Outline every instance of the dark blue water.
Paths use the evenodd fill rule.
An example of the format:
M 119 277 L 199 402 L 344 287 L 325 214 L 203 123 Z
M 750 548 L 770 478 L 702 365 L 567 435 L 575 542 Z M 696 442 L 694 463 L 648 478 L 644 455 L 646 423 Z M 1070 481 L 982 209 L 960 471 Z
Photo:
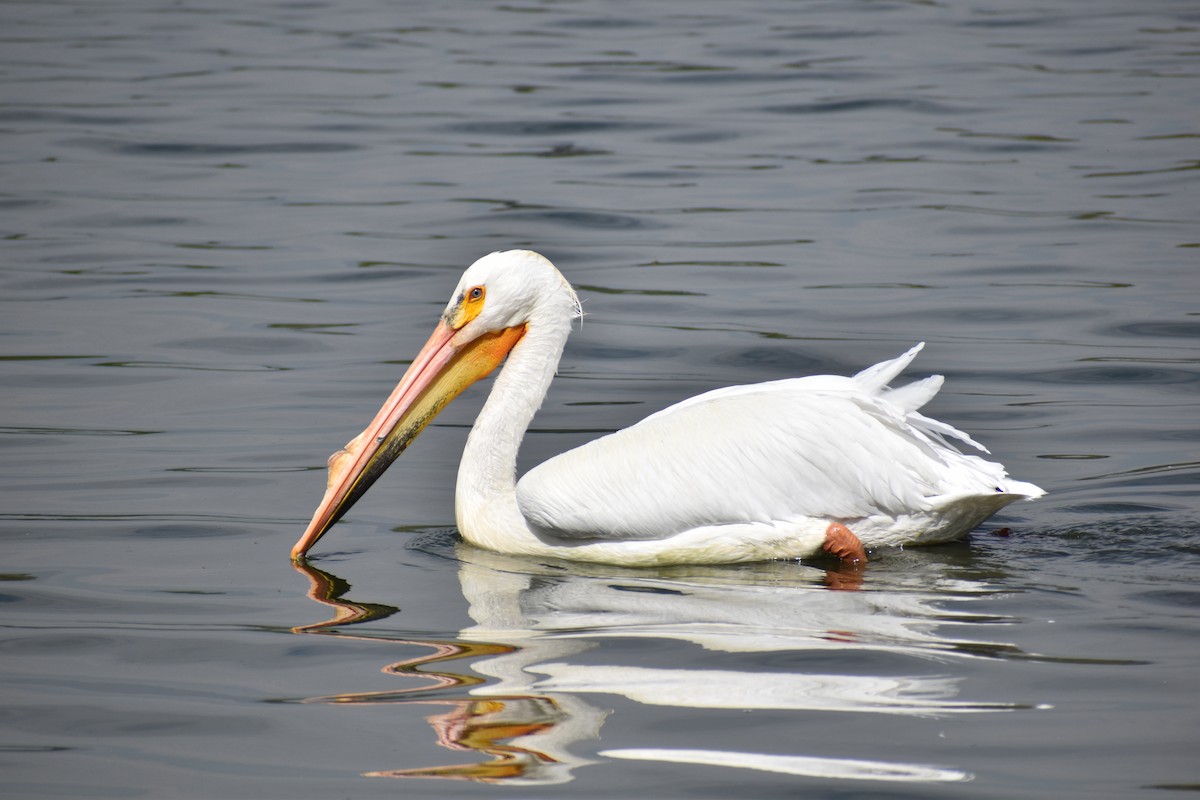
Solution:
M 0 383 L 2 390 L 0 788 L 10 797 L 948 797 L 1156 798 L 1200 791 L 1195 694 L 1200 566 L 1200 277 L 1200 10 L 1185 1 L 1024 3 L 796 2 L 214 3 L 0 4 Z M 286 557 L 322 492 L 325 456 L 362 429 L 428 333 L 463 268 L 485 252 L 516 247 L 542 251 L 577 285 L 588 312 L 521 454 L 525 467 L 704 389 L 802 374 L 854 371 L 926 340 L 914 373 L 947 375 L 931 413 L 974 434 L 1018 477 L 1046 487 L 1047 498 L 1010 509 L 962 544 L 879 554 L 859 578 L 818 563 L 631 571 L 508 558 L 468 548 L 454 537 L 452 495 L 458 455 L 486 385 L 454 404 L 320 546 L 308 572 Z

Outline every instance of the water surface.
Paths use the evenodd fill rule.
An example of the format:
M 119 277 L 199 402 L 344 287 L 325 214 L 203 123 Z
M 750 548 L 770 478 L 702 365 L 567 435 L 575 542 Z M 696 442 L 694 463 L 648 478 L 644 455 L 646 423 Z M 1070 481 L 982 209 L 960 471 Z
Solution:
M 235 4 L 9 3 L 0 10 L 0 182 L 3 614 L 2 786 L 13 797 L 614 797 L 1154 797 L 1200 791 L 1196 749 L 1198 401 L 1200 13 L 1187 1 L 947 4 L 898 2 L 387 4 L 382 2 Z M 1019 477 L 1047 488 L 1046 499 L 1010 508 L 962 544 L 878 554 L 861 576 L 822 562 L 635 571 L 507 558 L 462 545 L 453 532 L 452 490 L 458 455 L 486 385 L 464 394 L 297 570 L 286 555 L 322 493 L 324 457 L 362 428 L 425 338 L 463 268 L 486 251 L 528 246 L 549 256 L 581 291 L 587 313 L 522 451 L 523 468 L 706 388 L 812 373 L 849 373 L 927 341 L 913 373 L 948 377 L 930 412 L 971 432 Z

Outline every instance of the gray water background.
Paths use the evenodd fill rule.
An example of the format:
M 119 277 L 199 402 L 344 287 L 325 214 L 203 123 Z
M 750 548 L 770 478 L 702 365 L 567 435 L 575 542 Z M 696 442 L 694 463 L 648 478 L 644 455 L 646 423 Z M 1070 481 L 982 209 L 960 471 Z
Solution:
M 362 2 L 0 3 L 0 447 L 0 631 L 0 789 L 6 797 L 1069 797 L 1174 797 L 1200 791 L 1196 702 L 1200 309 L 1200 10 L 1193 2 L 628 2 L 400 3 Z M 525 467 L 707 388 L 804 374 L 852 372 L 926 340 L 912 375 L 947 375 L 931 413 L 973 433 L 1018 477 L 1046 487 L 1046 499 L 1013 507 L 961 545 L 879 553 L 858 582 L 824 563 L 636 571 L 506 559 L 461 545 L 453 533 L 452 490 L 458 455 L 487 385 L 465 393 L 314 552 L 313 571 L 294 570 L 286 554 L 322 493 L 324 457 L 363 427 L 428 333 L 463 268 L 486 251 L 528 246 L 550 257 L 579 289 L 587 312 L 521 455 Z

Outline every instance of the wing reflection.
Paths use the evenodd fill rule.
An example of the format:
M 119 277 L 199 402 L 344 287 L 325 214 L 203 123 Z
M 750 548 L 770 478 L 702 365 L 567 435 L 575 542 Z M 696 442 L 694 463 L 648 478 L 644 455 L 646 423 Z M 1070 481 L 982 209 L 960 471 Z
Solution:
M 862 572 L 833 573 L 792 563 L 644 570 L 530 561 L 458 545 L 459 579 L 474 623 L 451 642 L 382 636 L 375 630 L 369 638 L 427 647 L 429 653 L 387 666 L 385 672 L 422 680 L 395 690 L 311 698 L 306 702 L 431 704 L 446 708 L 426 718 L 443 747 L 486 757 L 477 763 L 370 772 L 371 776 L 440 778 L 520 785 L 569 782 L 575 768 L 607 758 L 705 764 L 844 779 L 937 782 L 969 779 L 969 773 L 933 765 L 866 761 L 809 754 L 776 754 L 671 748 L 610 748 L 586 758 L 570 752 L 598 734 L 609 713 L 584 699 L 590 695 L 619 696 L 643 705 L 685 708 L 867 713 L 935 717 L 958 714 L 1011 711 L 1028 705 L 960 700 L 958 678 L 938 673 L 938 665 L 954 659 L 1022 655 L 1014 646 L 948 637 L 953 628 L 1000 620 L 946 609 L 946 600 L 966 601 L 989 592 L 983 583 L 944 580 L 922 589 L 871 583 L 868 591 L 829 591 L 862 583 Z M 761 671 L 762 660 L 745 654 L 823 651 L 909 655 L 927 666 L 901 675 L 837 674 L 833 672 Z M 697 646 L 713 655 L 682 666 L 607 662 L 605 640 L 672 640 Z M 298 564 L 314 584 L 309 596 L 335 610 L 331 620 L 297 628 L 296 632 L 349 636 L 335 627 L 381 618 L 363 610 L 390 607 L 344 601 L 332 576 Z
M 603 750 L 600 755 L 616 758 L 746 768 L 809 777 L 911 782 L 938 782 L 968 780 L 973 776 L 962 771 L 918 765 L 910 765 L 854 759 L 783 756 L 721 751 L 651 749 Z

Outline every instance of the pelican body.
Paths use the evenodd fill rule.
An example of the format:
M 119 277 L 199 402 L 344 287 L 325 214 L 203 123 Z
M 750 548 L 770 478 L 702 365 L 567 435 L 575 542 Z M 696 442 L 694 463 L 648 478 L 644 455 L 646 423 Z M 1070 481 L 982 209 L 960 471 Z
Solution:
M 1010 479 L 1001 465 L 957 450 L 950 438 L 987 451 L 963 432 L 918 413 L 942 386 L 940 375 L 893 389 L 888 386 L 924 345 L 851 376 L 813 376 L 717 389 L 673 405 L 631 426 L 548 460 L 516 481 L 518 446 L 551 382 L 574 320 L 583 312 L 570 284 L 545 257 L 527 250 L 485 255 L 466 270 L 435 330 L 369 427 L 329 459 L 327 490 L 308 527 L 291 552 L 301 559 L 438 413 L 466 387 L 504 363 L 468 437 L 457 479 L 455 510 L 459 532 L 471 544 L 503 553 L 628 565 L 709 564 L 807 557 L 826 552 L 847 560 L 865 561 L 867 548 L 944 542 L 960 538 L 1008 503 L 1044 494 L 1036 485 Z

